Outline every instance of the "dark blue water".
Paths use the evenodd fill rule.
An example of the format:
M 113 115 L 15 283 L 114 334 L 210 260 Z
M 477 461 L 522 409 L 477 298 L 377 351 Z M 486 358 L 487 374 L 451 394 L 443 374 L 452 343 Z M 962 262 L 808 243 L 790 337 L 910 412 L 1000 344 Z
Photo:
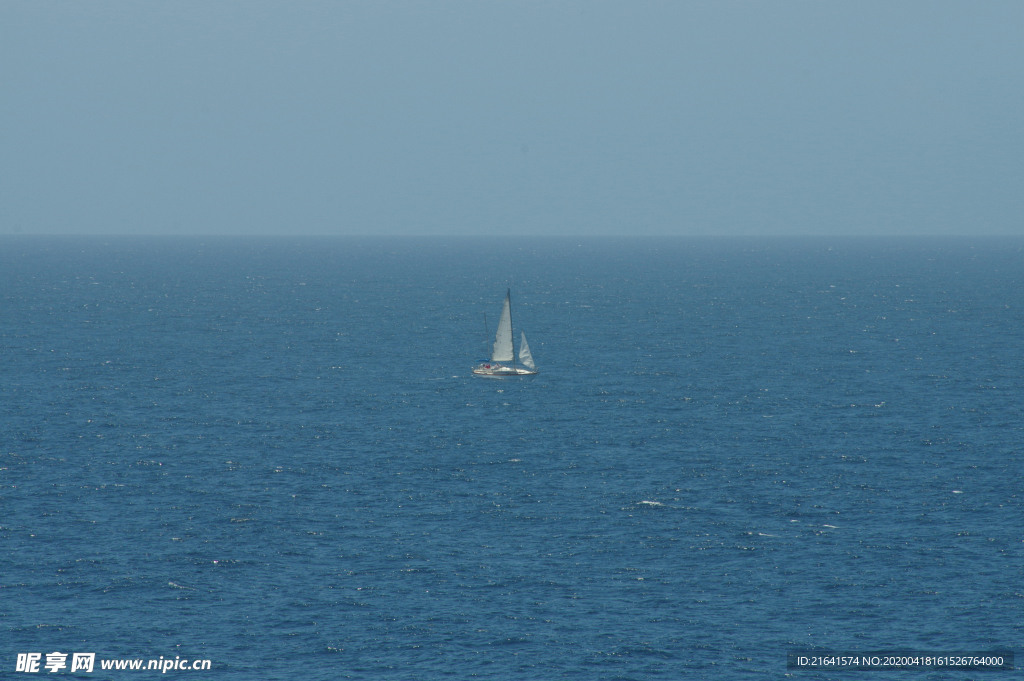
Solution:
M 967 650 L 1021 648 L 1024 611 L 1021 396 L 1024 392 L 1024 240 L 586 240 L 5 238 L 0 248 L 0 673 L 13 676 L 18 652 L 96 652 L 95 678 L 151 677 L 158 672 L 100 671 L 98 659 L 178 657 L 212 659 L 210 672 L 168 671 L 191 679 L 782 679 L 788 648 Z M 506 287 L 512 288 L 515 327 L 526 332 L 542 375 L 531 381 L 487 381 L 468 373 L 485 348 L 483 313 L 495 324 Z M 856 678 L 860 675 L 797 672 L 795 678 Z M 977 678 L 966 672 L 932 673 L 912 678 Z M 908 678 L 908 673 L 875 672 L 870 678 Z

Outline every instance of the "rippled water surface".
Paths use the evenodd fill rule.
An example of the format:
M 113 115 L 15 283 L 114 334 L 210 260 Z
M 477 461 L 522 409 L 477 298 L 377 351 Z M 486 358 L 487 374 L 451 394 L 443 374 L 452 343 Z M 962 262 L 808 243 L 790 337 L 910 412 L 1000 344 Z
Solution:
M 194 679 L 782 679 L 788 648 L 1020 650 L 1023 604 L 1021 407 L 1024 367 L 1024 240 L 588 240 L 3 238 L 0 247 L 0 669 L 13 675 L 17 652 L 88 651 L 100 658 L 207 658 L 212 671 L 172 673 Z M 525 331 L 542 374 L 533 380 L 491 381 L 472 378 L 468 369 L 485 352 L 484 313 L 492 331 L 507 287 L 512 287 L 515 332 Z M 100 671 L 87 678 L 127 678 L 141 673 Z M 968 673 L 920 675 L 920 679 L 972 678 Z M 832 678 L 802 671 L 795 678 Z

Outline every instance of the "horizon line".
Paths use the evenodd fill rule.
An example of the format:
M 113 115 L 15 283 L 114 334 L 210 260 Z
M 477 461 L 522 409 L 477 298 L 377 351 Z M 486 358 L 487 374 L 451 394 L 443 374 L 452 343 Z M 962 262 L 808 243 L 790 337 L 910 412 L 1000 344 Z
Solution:
M 861 233 L 842 232 L 829 234 L 815 233 L 758 233 L 726 234 L 704 233 L 678 234 L 636 234 L 549 234 L 531 233 L 527 234 L 401 233 L 257 233 L 249 234 L 228 232 L 218 233 L 186 232 L 158 232 L 150 233 L 128 232 L 9 232 L 0 232 L 0 238 L 64 237 L 131 238 L 369 238 L 430 238 L 510 240 L 521 239 L 637 239 L 741 239 L 748 238 L 771 239 L 816 238 L 878 238 L 891 239 L 914 238 L 1024 238 L 1024 232 L 1018 233 L 997 232 L 993 233 L 885 233 L 881 232 Z

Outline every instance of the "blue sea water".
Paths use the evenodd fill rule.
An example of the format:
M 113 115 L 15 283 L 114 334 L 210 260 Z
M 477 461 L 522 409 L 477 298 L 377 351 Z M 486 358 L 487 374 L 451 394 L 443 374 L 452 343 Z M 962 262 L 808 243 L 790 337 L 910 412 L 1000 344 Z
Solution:
M 17 653 L 95 652 L 98 659 L 210 658 L 212 670 L 167 672 L 190 679 L 778 679 L 786 674 L 786 651 L 793 648 L 959 650 L 1021 649 L 1024 612 L 1021 395 L 1024 384 L 1024 239 L 493 239 L 4 237 L 0 253 L 0 676 L 14 678 Z M 485 381 L 470 375 L 510 286 L 516 331 L 525 330 L 542 374 L 533 380 Z M 870 678 L 977 679 L 969 672 L 873 672 Z M 151 677 L 158 672 L 102 671 L 59 675 L 83 678 Z M 859 678 L 862 673 L 800 672 L 793 679 Z

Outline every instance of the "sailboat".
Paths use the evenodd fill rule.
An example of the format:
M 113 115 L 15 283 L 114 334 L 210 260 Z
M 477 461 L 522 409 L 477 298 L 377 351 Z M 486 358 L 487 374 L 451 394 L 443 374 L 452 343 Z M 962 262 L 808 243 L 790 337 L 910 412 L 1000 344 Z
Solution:
M 516 364 L 513 342 L 513 331 L 511 317 L 511 302 L 509 289 L 505 299 L 490 359 L 481 363 L 472 369 L 475 375 L 488 378 L 519 377 L 534 376 L 539 373 L 535 364 L 524 333 L 521 332 L 521 340 L 519 354 L 519 362 Z

